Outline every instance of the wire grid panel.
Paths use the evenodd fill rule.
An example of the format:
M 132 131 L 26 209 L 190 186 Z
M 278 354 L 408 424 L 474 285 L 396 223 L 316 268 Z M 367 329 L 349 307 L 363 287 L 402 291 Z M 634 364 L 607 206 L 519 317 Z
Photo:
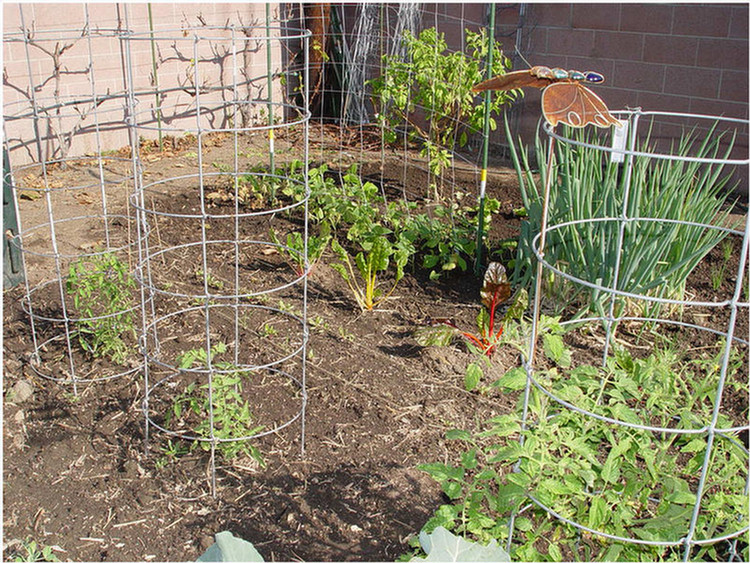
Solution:
M 144 289 L 144 320 L 140 342 L 146 358 L 144 411 L 147 437 L 151 428 L 173 439 L 189 440 L 211 452 L 211 490 L 216 491 L 216 461 L 231 463 L 248 454 L 260 461 L 268 437 L 300 420 L 299 442 L 304 451 L 304 415 L 306 406 L 307 290 L 308 113 L 306 109 L 306 61 L 308 32 L 268 27 L 206 27 L 129 36 L 130 52 L 144 51 L 138 44 L 155 42 L 155 50 L 163 55 L 159 70 L 184 76 L 184 87 L 155 98 L 152 91 L 134 90 L 132 100 L 135 129 L 142 140 L 139 152 L 138 190 L 131 201 L 138 212 L 142 244 L 136 278 Z M 155 148 L 165 142 L 181 147 L 181 160 L 165 167 Z M 297 60 L 298 70 L 289 70 L 290 57 Z
M 674 482 L 690 483 L 689 489 L 668 491 L 663 497 L 642 499 L 644 506 L 627 509 L 644 511 L 641 526 L 621 527 L 619 533 L 606 532 L 591 524 L 599 517 L 591 515 L 598 500 L 606 498 L 608 488 L 625 496 L 639 475 L 614 475 L 598 490 L 591 490 L 588 504 L 577 512 L 542 487 L 534 489 L 529 496 L 532 502 L 554 517 L 585 532 L 620 542 L 682 549 L 686 561 L 697 548 L 726 540 L 729 556 L 738 558 L 737 541 L 748 533 L 748 516 L 740 501 L 730 514 L 716 512 L 715 494 L 741 499 L 748 496 L 747 394 L 748 378 L 748 338 L 738 323 L 747 321 L 749 308 L 747 263 L 750 244 L 750 224 L 747 213 L 741 225 L 718 216 L 715 222 L 699 223 L 641 215 L 630 203 L 639 197 L 640 183 L 657 174 L 657 166 L 685 165 L 694 186 L 700 179 L 747 175 L 748 158 L 731 159 L 727 152 L 679 156 L 668 147 L 654 150 L 651 143 L 639 144 L 638 130 L 657 131 L 659 120 L 684 123 L 685 130 L 699 131 L 701 142 L 720 134 L 713 123 L 735 129 L 748 126 L 745 120 L 635 110 L 618 113 L 627 120 L 630 133 L 623 163 L 617 172 L 623 205 L 608 216 L 562 221 L 550 205 L 542 219 L 542 230 L 531 243 L 539 264 L 530 353 L 525 365 L 528 378 L 523 407 L 523 426 L 531 437 L 540 423 L 531 411 L 532 391 L 548 399 L 553 419 L 568 420 L 578 418 L 577 428 L 590 429 L 602 423 L 611 437 L 608 458 L 623 459 L 628 445 L 647 435 L 647 444 L 662 442 L 672 446 L 668 453 L 682 478 Z M 690 381 L 694 393 L 674 392 L 681 402 L 673 412 L 666 396 L 652 405 L 635 404 L 617 411 L 607 408 L 621 399 L 623 390 L 608 379 L 614 374 L 609 368 L 601 368 L 598 383 L 586 394 L 574 396 L 564 390 L 536 351 L 542 307 L 541 280 L 546 271 L 593 295 L 605 296 L 600 315 L 564 321 L 563 326 L 601 332 L 598 342 L 582 336 L 579 330 L 568 334 L 569 341 L 582 356 L 598 353 L 603 367 L 616 364 L 618 346 L 629 339 L 644 348 L 647 355 L 658 349 L 658 341 L 636 338 L 646 332 L 643 327 L 657 327 L 672 338 L 680 338 L 685 348 L 713 351 L 716 369 L 707 373 L 699 399 L 693 398 L 699 382 Z M 654 253 L 653 277 L 661 283 L 632 284 L 627 254 L 637 252 L 637 237 L 661 237 L 678 226 L 682 236 L 698 237 L 719 233 L 739 259 L 737 271 L 726 274 L 732 282 L 709 298 L 671 296 L 663 292 L 665 273 L 673 264 L 655 259 L 674 242 L 664 238 Z M 600 263 L 613 264 L 607 284 L 589 272 L 603 270 L 556 262 L 556 245 L 574 241 L 583 254 L 587 237 L 598 241 L 605 250 Z M 551 144 L 549 154 L 554 155 L 553 144 L 580 151 L 589 150 L 601 157 L 602 169 L 611 170 L 606 163 L 615 150 L 601 139 L 589 140 L 560 133 L 544 125 Z M 577 179 L 564 177 L 577 167 L 569 161 L 552 164 L 550 155 L 545 164 L 550 167 L 545 194 Z M 695 457 L 679 451 L 688 437 L 703 439 Z M 643 473 L 655 469 L 649 465 L 649 446 L 640 453 Z M 728 466 L 736 468 L 728 490 L 722 489 Z M 573 153 L 557 152 L 558 160 L 562 154 L 575 159 Z M 582 430 L 581 441 L 593 437 Z M 706 245 L 700 257 L 705 257 L 711 247 Z M 721 328 L 707 326 L 709 318 Z M 673 530 L 674 521 L 684 524 Z M 663 413 L 654 414 L 661 403 Z M 653 377 L 668 377 L 658 371 Z M 514 526 L 511 519 L 510 546 Z
M 119 51 L 122 30 L 91 29 L 88 23 L 88 11 L 84 9 L 86 24 L 81 32 L 26 32 L 4 36 L 4 41 L 25 57 L 28 76 L 7 76 L 8 86 L 25 81 L 30 85 L 25 98 L 4 106 L 5 143 L 12 161 L 30 160 L 35 163 L 12 166 L 11 177 L 19 219 L 19 234 L 10 242 L 20 249 L 26 278 L 26 292 L 21 304 L 30 319 L 31 339 L 34 349 L 30 364 L 36 375 L 63 384 L 70 384 L 76 393 L 78 384 L 106 380 L 137 372 L 143 361 L 137 350 L 136 329 L 140 313 L 140 300 L 130 273 L 137 259 L 136 222 L 128 201 L 134 189 L 134 163 L 129 146 L 114 152 L 104 142 L 108 130 L 125 122 L 125 86 L 98 79 L 102 69 L 95 62 L 97 53 Z M 62 73 L 80 76 L 82 94 L 72 97 L 52 88 Z M 35 84 L 37 66 L 49 67 L 50 77 L 41 84 Z M 127 146 L 127 135 L 117 138 Z
M 345 173 L 354 166 L 360 176 L 382 187 L 382 195 L 389 199 L 434 197 L 437 190 L 450 199 L 461 196 L 478 187 L 481 127 L 471 126 L 466 114 L 458 115 L 453 107 L 425 107 L 421 101 L 413 99 L 415 92 L 443 85 L 444 77 L 434 72 L 431 82 L 424 71 L 408 93 L 404 104 L 410 108 L 406 120 L 391 111 L 389 120 L 382 119 L 393 102 L 381 102 L 374 83 L 390 73 L 384 57 L 391 58 L 391 66 L 410 63 L 412 55 L 407 48 L 406 34 L 417 37 L 424 31 L 435 30 L 436 37 L 445 41 L 445 49 L 434 44 L 436 61 L 460 54 L 470 60 L 472 51 L 467 47 L 467 34 L 485 31 L 487 24 L 488 7 L 480 4 L 455 4 L 435 5 L 422 3 L 378 4 L 359 4 L 303 5 L 289 4 L 282 18 L 285 25 L 302 25 L 314 31 L 311 39 L 313 46 L 310 69 L 311 153 L 313 161 L 327 163 L 330 170 Z M 432 167 L 425 140 L 430 140 L 432 155 L 444 154 L 445 166 L 441 168 L 434 157 Z M 467 133 L 468 142 L 462 142 L 461 133 Z M 327 58 L 323 65 L 323 51 Z M 485 61 L 477 61 L 480 68 Z

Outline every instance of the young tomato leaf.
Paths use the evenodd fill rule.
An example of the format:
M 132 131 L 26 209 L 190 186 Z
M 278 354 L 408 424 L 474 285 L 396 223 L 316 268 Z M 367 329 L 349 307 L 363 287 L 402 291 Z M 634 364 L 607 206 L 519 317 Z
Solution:
M 467 391 L 471 391 L 476 388 L 483 374 L 481 367 L 477 363 L 472 363 L 466 368 L 465 379 L 465 387 Z

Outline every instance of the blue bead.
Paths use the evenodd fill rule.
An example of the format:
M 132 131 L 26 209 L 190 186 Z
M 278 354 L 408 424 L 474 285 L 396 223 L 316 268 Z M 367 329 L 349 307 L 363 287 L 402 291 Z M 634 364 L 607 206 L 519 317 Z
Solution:
M 586 71 L 584 74 L 586 81 L 592 83 L 599 83 L 604 81 L 604 76 L 596 72 L 592 71 Z

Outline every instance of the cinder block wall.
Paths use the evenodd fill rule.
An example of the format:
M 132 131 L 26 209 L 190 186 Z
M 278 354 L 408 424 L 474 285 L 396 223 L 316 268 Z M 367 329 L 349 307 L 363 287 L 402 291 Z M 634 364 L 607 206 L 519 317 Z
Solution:
M 89 48 L 94 54 L 92 66 L 97 96 L 123 93 L 125 89 L 123 50 L 113 31 L 127 28 L 143 39 L 132 43 L 133 75 L 136 90 L 150 90 L 154 87 L 147 3 L 110 4 L 3 3 L 3 67 L 5 74 L 3 93 L 3 114 L 11 116 L 29 114 L 31 89 L 30 72 L 39 106 L 93 97 L 89 70 Z M 157 36 L 181 37 L 180 30 L 188 27 L 265 24 L 265 3 L 167 3 L 155 2 L 151 4 L 154 30 Z M 52 150 L 58 142 L 55 131 L 69 131 L 78 128 L 68 156 L 78 156 L 95 151 L 95 135 L 89 133 L 95 129 L 92 104 L 63 107 L 60 116 L 43 123 L 42 139 L 45 150 Z M 160 90 L 186 85 L 191 55 L 188 37 L 183 44 L 167 50 L 162 41 L 158 76 Z M 125 100 L 121 98 L 100 104 L 96 109 L 101 138 L 105 149 L 113 150 L 128 145 L 128 135 L 123 123 Z M 10 162 L 16 167 L 38 159 L 31 119 L 5 121 L 5 132 L 13 149 Z M 176 92 L 165 103 L 171 108 L 188 107 L 194 102 L 187 93 Z M 27 63 L 26 45 L 21 41 L 7 41 L 9 37 L 22 38 L 22 29 L 31 30 L 35 45 L 29 45 Z M 54 79 L 53 53 L 67 46 L 59 59 L 62 71 L 59 83 Z M 153 112 L 156 104 L 154 95 L 139 101 L 138 112 Z M 91 45 L 81 35 L 87 8 L 91 30 L 98 30 L 100 34 L 92 33 Z M 271 18 L 277 18 L 278 4 L 271 4 Z M 221 81 L 212 75 L 211 81 Z M 81 112 L 88 114 L 81 119 Z M 145 130 L 143 136 L 151 136 Z
M 748 119 L 748 4 L 557 4 L 531 3 L 507 6 L 498 11 L 497 37 L 503 44 L 507 54 L 512 53 L 517 39 L 520 39 L 519 49 L 532 65 L 558 66 L 566 69 L 597 70 L 606 76 L 606 83 L 594 88 L 612 110 L 640 106 L 643 110 L 694 113 Z M 540 92 L 529 89 L 517 108 L 517 133 L 530 144 L 540 115 Z M 735 156 L 746 158 L 748 153 L 748 130 L 741 126 Z M 527 67 L 520 60 L 515 59 L 518 69 Z

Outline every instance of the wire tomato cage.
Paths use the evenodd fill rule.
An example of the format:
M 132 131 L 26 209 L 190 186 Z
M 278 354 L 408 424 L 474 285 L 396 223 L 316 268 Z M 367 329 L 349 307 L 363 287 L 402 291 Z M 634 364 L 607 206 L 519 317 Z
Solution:
M 659 127 L 678 127 L 705 135 L 703 143 L 718 135 L 718 125 L 747 130 L 747 120 L 678 113 L 634 110 L 616 112 L 627 132 L 622 146 L 607 143 L 608 130 L 592 138 L 567 128 L 561 132 L 545 123 L 543 129 L 548 138 L 541 226 L 531 245 L 537 261 L 536 282 L 529 352 L 523 363 L 527 375 L 523 403 L 521 446 L 533 435 L 544 421 L 533 418 L 532 396 L 541 397 L 550 404 L 548 421 L 562 417 L 577 420 L 575 428 L 584 429 L 601 424 L 612 437 L 612 443 L 604 451 L 594 452 L 604 464 L 626 455 L 616 448 L 647 435 L 650 444 L 685 438 L 701 438 L 697 461 L 681 467 L 690 487 L 659 498 L 647 497 L 641 507 L 635 500 L 629 510 L 642 510 L 639 527 L 620 525 L 619 534 L 595 524 L 608 517 L 594 514 L 599 499 L 607 498 L 607 488 L 623 499 L 636 476 L 611 475 L 587 488 L 588 504 L 575 513 L 563 501 L 565 494 L 553 495 L 538 481 L 527 495 L 532 504 L 516 511 L 510 519 L 508 547 L 512 545 L 516 519 L 520 513 L 533 505 L 582 533 L 619 542 L 682 549 L 686 561 L 697 548 L 726 541 L 728 556 L 738 558 L 737 543 L 749 530 L 747 512 L 738 505 L 722 514 L 713 512 L 713 496 L 721 489 L 718 475 L 731 457 L 745 472 L 732 482 L 733 490 L 719 492 L 741 498 L 748 496 L 748 424 L 724 413 L 730 399 L 742 401 L 742 388 L 746 397 L 748 380 L 747 335 L 738 333 L 738 320 L 748 317 L 747 269 L 750 223 L 747 212 L 738 224 L 688 221 L 641 215 L 633 203 L 639 196 L 638 182 L 654 173 L 653 166 L 675 164 L 693 165 L 694 180 L 722 171 L 747 179 L 749 158 L 730 158 L 729 152 L 692 156 L 655 143 L 639 144 L 639 135 L 644 129 L 650 141 L 658 136 Z M 675 412 L 656 418 L 645 405 L 633 404 L 615 413 L 607 408 L 617 391 L 609 382 L 611 362 L 616 362 L 617 349 L 632 333 L 643 335 L 653 327 L 685 340 L 685 349 L 693 342 L 718 352 L 718 367 L 708 380 L 704 409 L 685 403 Z M 733 252 L 738 257 L 737 270 L 726 274 L 730 282 L 708 299 L 687 295 L 671 295 L 661 290 L 663 283 L 633 285 L 626 258 L 636 237 L 656 237 L 676 226 L 697 236 L 711 232 L 734 243 Z M 539 350 L 545 285 L 550 279 L 563 280 L 573 287 L 604 298 L 596 314 L 563 320 L 560 324 L 571 332 L 565 338 L 574 339 L 573 358 L 599 356 L 601 364 L 598 384 L 579 397 L 559 391 L 553 376 L 546 373 Z M 600 206 L 610 213 L 573 220 L 553 216 L 550 194 L 565 182 L 577 182 L 575 163 L 559 161 L 561 154 L 575 160 L 584 151 L 601 159 L 602 170 L 613 171 L 620 190 L 619 206 Z M 601 244 L 600 263 L 610 265 L 608 281 L 585 275 L 597 270 L 556 262 L 556 245 L 593 236 Z M 658 518 L 678 506 L 682 525 L 676 533 Z M 659 343 L 633 339 L 648 355 Z M 513 471 L 535 473 L 529 462 L 518 462 Z M 648 472 L 647 452 L 641 452 L 641 471 Z M 670 454 L 680 466 L 680 448 L 673 448 Z M 617 168 L 607 168 L 612 155 L 619 155 Z M 552 451 L 551 457 L 563 467 L 567 461 Z M 604 171 L 598 181 L 613 180 Z M 586 432 L 570 438 L 586 440 Z M 588 331 L 588 337 L 581 337 L 580 327 Z M 589 336 L 599 329 L 598 340 Z M 664 240 L 662 248 L 673 242 Z
M 213 494 L 217 494 L 217 465 L 236 461 L 238 452 L 248 453 L 262 464 L 262 445 L 297 421 L 302 426 L 295 440 L 303 453 L 305 438 L 307 319 L 308 152 L 307 65 L 298 62 L 299 70 L 289 71 L 288 55 L 299 50 L 298 58 L 307 61 L 309 31 L 268 26 L 236 27 L 230 25 L 129 35 L 129 53 L 143 51 L 143 46 L 155 42 L 159 52 L 172 54 L 160 67 L 160 73 L 181 73 L 183 85 L 156 109 L 151 102 L 153 91 L 133 91 L 131 98 L 134 135 L 151 139 L 183 139 L 188 147 L 184 156 L 198 172 L 174 175 L 174 168 L 161 172 L 159 159 L 140 148 L 138 186 L 131 201 L 139 216 L 139 260 L 134 276 L 144 289 L 143 318 L 140 342 L 145 358 L 145 394 L 143 398 L 147 443 L 154 429 L 171 440 L 191 442 L 210 452 L 210 481 Z M 276 138 L 295 135 L 295 158 L 302 168 L 294 171 L 273 146 Z M 268 238 L 269 227 L 302 233 L 303 248 L 292 248 Z M 301 272 L 290 267 L 283 257 L 293 256 L 305 265 Z

